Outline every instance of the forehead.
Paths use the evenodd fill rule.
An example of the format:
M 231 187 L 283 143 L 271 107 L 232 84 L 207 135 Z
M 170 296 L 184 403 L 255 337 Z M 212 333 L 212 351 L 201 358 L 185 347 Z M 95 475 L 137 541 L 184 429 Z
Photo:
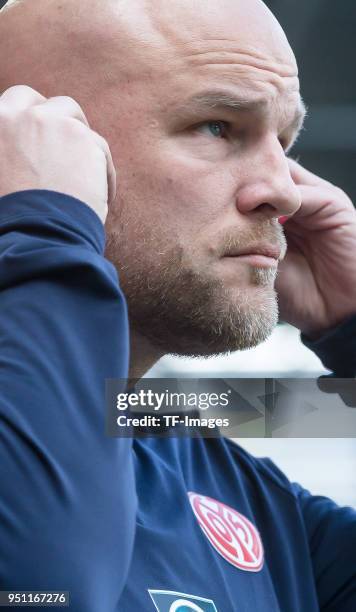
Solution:
M 294 56 L 282 29 L 270 12 L 260 0 L 170 0 L 146 0 L 144 11 L 131 13 L 132 20 L 136 16 L 135 33 L 139 32 L 135 53 L 139 55 L 141 61 L 135 63 L 136 79 L 144 78 L 146 86 L 160 102 L 160 105 L 171 104 L 178 98 L 182 99 L 213 87 L 239 89 L 240 93 L 247 92 L 254 99 L 265 98 L 280 106 L 283 100 L 297 104 L 299 99 L 299 85 L 297 68 Z M 139 63 L 142 68 L 142 73 L 138 68 Z
M 296 62 L 285 35 L 279 23 L 261 0 L 170 0 L 153 0 L 151 4 L 150 25 L 157 34 L 157 39 L 177 57 L 192 57 L 196 63 L 205 59 L 214 61 L 213 53 L 219 52 L 234 53 L 247 56 L 259 66 L 267 61 L 279 66 L 282 71 L 297 73 Z
M 197 55 L 196 56 L 222 51 L 234 52 L 248 55 L 259 63 L 267 60 L 279 66 L 286 71 L 297 71 L 296 62 L 285 35 L 279 23 L 261 0 L 169 0 L 122 0 L 111 5 L 112 23 L 117 34 L 116 38 L 117 42 L 121 41 L 130 53 L 136 48 L 139 54 L 147 52 L 149 62 L 152 58 L 152 53 L 157 50 L 166 61 Z M 104 35 L 108 34 L 107 26 Z

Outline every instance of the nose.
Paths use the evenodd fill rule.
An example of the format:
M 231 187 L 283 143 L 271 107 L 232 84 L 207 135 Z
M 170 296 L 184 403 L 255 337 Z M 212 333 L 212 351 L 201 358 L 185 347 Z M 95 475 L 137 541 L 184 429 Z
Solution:
M 292 216 L 301 206 L 301 195 L 291 176 L 287 158 L 276 136 L 272 136 L 267 139 L 263 146 L 259 146 L 255 154 L 246 159 L 246 167 L 244 165 L 243 180 L 240 184 L 236 200 L 236 204 L 240 213 L 245 214 L 256 212 L 260 212 L 270 217 Z

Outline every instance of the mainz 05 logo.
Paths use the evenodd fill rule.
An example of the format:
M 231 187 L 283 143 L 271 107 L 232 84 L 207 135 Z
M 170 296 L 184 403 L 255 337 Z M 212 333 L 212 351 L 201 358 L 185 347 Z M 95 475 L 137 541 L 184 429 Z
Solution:
M 171 591 L 153 590 L 148 589 L 148 591 L 158 612 L 218 612 L 216 607 L 214 601 L 199 597 Z

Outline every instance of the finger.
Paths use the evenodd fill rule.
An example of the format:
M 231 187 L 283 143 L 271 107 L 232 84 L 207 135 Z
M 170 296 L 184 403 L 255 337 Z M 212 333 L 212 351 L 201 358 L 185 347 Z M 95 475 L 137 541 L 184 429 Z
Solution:
M 288 157 L 288 162 L 292 179 L 296 185 L 304 184 L 313 186 L 317 186 L 321 184 L 327 184 L 327 181 L 309 171 L 300 164 L 294 160 Z
M 58 116 L 67 116 L 79 120 L 87 126 L 90 126 L 84 112 L 79 104 L 73 98 L 66 96 L 58 96 L 56 97 L 52 97 L 45 101 L 45 103 L 40 105 L 39 110 L 45 113 L 52 113 Z
M 17 85 L 19 86 L 14 86 L 4 91 L 0 97 L 0 108 L 4 105 L 11 110 L 16 112 L 17 111 L 25 110 L 31 106 L 43 104 L 47 99 L 38 92 L 30 87 L 25 85 Z
M 114 201 L 116 197 L 117 187 L 117 179 L 115 167 L 113 161 L 111 152 L 108 144 L 106 140 L 97 133 L 93 131 L 91 131 L 98 145 L 101 149 L 106 157 L 107 169 L 108 191 L 108 203 L 110 204 Z
M 312 185 L 303 185 L 297 185 L 300 193 L 302 202 L 301 206 L 297 212 L 293 216 L 293 220 L 297 218 L 306 218 L 320 212 L 321 209 L 325 207 L 330 200 L 330 193 L 320 187 L 320 185 L 316 186 Z
M 351 202 L 345 197 L 341 202 L 340 198 L 336 198 L 330 190 L 330 188 L 323 188 L 319 186 L 299 185 L 298 188 L 300 191 L 302 202 L 300 209 L 285 223 L 285 230 L 294 232 L 297 228 L 310 230 L 329 229 L 348 223 L 353 222 L 356 217 L 356 213 Z

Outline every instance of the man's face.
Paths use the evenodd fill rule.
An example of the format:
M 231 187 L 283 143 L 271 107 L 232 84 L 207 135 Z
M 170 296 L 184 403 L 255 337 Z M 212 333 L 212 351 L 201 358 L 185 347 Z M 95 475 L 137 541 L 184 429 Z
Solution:
M 248 3 L 225 0 L 210 3 L 208 13 L 205 4 L 182 2 L 162 3 L 160 10 L 135 20 L 135 45 L 129 46 L 130 67 L 122 58 L 120 71 L 128 71 L 120 89 L 111 94 L 112 117 L 110 143 L 118 169 L 118 198 L 107 220 L 107 255 L 117 267 L 121 283 L 127 299 L 132 327 L 145 336 L 161 351 L 190 355 L 206 355 L 251 347 L 267 337 L 277 322 L 278 312 L 274 284 L 278 260 L 285 254 L 285 242 L 278 217 L 294 213 L 300 205 L 300 195 L 290 176 L 285 149 L 290 146 L 300 126 L 302 113 L 295 60 L 278 26 L 258 0 Z

